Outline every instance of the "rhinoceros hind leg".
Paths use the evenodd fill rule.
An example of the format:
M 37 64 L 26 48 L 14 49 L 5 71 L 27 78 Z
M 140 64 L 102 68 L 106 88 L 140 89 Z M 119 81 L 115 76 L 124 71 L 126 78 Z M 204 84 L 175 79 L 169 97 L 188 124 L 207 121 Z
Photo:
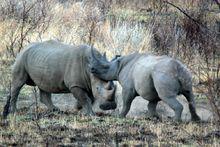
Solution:
M 74 87 L 70 89 L 70 90 L 73 95 L 77 100 L 79 104 L 78 105 L 78 106 L 82 106 L 83 111 L 87 114 L 85 115 L 94 116 L 95 114 L 92 109 L 92 101 L 85 90 L 84 90 L 79 87 Z
M 175 114 L 174 119 L 177 121 L 181 121 L 181 116 L 183 109 L 182 103 L 181 105 L 180 102 L 175 98 L 177 97 L 167 97 L 169 98 L 166 97 L 164 98 L 160 98 L 166 103 L 174 110 Z
M 16 76 L 12 75 L 14 76 L 12 79 L 11 95 L 11 112 L 14 113 L 15 113 L 17 108 L 16 107 L 17 99 L 20 91 L 23 86 L 26 82 L 27 78 L 27 75 L 25 74 L 22 76 Z
M 58 109 L 57 107 L 53 105 L 51 98 L 51 93 L 46 92 L 40 89 L 40 101 L 47 106 L 47 108 L 51 111 L 59 111 L 59 107 Z
M 201 120 L 199 116 L 197 115 L 195 105 L 194 96 L 192 92 L 193 91 L 184 91 L 183 94 L 186 98 L 189 104 L 189 108 L 191 115 L 192 122 L 193 121 L 200 121 Z
M 170 106 L 175 112 L 175 117 L 174 117 L 176 121 L 181 121 L 181 116 L 183 108 L 183 107 L 178 101 L 176 98 L 177 95 L 179 90 L 178 90 L 180 86 L 179 83 L 179 81 L 174 78 L 168 74 L 167 74 L 164 72 L 155 72 L 153 75 L 153 80 L 155 88 L 161 100 L 162 100 Z

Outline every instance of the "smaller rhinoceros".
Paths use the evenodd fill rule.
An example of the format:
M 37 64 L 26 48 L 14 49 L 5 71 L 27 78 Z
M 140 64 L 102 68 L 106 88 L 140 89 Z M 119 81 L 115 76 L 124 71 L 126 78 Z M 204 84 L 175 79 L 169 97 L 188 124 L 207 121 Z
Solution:
M 57 110 L 58 108 L 54 106 L 51 100 L 51 93 L 72 93 L 78 102 L 78 107 L 82 106 L 86 114 L 90 115 L 94 115 L 91 104 L 96 98 L 102 101 L 100 105 L 101 106 L 107 109 L 112 109 L 116 108 L 116 104 L 114 100 L 115 87 L 112 81 L 107 82 L 100 79 L 91 74 L 88 67 L 90 59 L 92 58 L 91 53 L 91 47 L 84 45 L 76 46 L 68 45 L 55 41 L 51 40 L 39 43 L 35 43 L 31 45 L 22 51 L 17 57 L 12 70 L 12 83 L 11 94 L 9 95 L 7 103 L 4 110 L 3 115 L 6 118 L 9 112 L 9 106 L 12 113 L 16 112 L 16 104 L 17 98 L 21 88 L 26 84 L 32 86 L 36 86 L 39 88 L 40 96 L 40 101 L 46 105 L 50 110 Z M 96 49 L 94 53 L 98 56 L 102 56 Z M 106 58 L 101 59 L 106 61 Z
M 111 62 L 106 61 L 99 57 L 95 57 L 94 53 L 90 67 L 91 72 L 96 76 L 104 80 L 118 80 L 122 87 L 122 96 L 123 104 L 122 111 L 118 116 L 125 117 L 129 110 L 133 100 L 136 96 L 140 96 L 149 101 L 148 108 L 150 115 L 158 117 L 156 110 L 157 103 L 161 100 L 168 104 L 175 112 L 175 120 L 180 121 L 183 107 L 176 99 L 177 95 L 182 94 L 185 96 L 189 104 L 189 107 L 192 118 L 192 120 L 196 121 L 200 120 L 199 116 L 197 115 L 195 105 L 194 98 L 192 90 L 192 81 L 191 74 L 183 64 L 179 61 L 169 57 L 165 56 L 157 56 L 145 54 L 134 53 L 130 55 L 113 59 Z

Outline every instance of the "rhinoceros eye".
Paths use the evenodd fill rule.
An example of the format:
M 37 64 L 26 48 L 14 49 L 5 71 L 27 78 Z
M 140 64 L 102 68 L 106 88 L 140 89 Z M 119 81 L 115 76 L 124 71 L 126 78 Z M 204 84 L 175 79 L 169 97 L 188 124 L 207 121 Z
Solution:
M 101 93 L 100 92 L 100 87 L 96 87 L 97 92 Z

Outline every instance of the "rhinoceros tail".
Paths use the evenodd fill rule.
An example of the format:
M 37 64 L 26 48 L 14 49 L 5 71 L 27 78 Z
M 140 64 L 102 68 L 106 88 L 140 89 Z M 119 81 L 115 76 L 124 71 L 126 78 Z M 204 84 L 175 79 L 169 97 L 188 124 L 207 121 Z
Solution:
M 9 111 L 10 107 L 11 96 L 10 94 L 7 98 L 7 101 L 5 105 L 3 110 L 3 114 L 1 115 L 3 115 L 3 119 L 6 119 L 8 115 L 10 110 Z
M 178 75 L 178 79 L 181 85 L 182 92 L 183 91 L 191 91 L 192 89 L 192 77 L 191 73 L 187 67 L 179 61 L 177 59 L 177 65 Z

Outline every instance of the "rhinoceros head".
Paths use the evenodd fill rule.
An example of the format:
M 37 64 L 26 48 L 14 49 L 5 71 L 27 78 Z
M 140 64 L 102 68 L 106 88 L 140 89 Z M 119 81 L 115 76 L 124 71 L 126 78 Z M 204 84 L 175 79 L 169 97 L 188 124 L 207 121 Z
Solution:
M 98 77 L 94 74 L 90 73 L 91 84 L 93 96 L 101 101 L 100 108 L 104 110 L 114 109 L 116 108 L 115 97 L 115 90 L 116 88 L 112 80 L 103 80 Z M 109 68 L 109 62 L 108 62 L 105 54 L 103 55 L 101 55 L 98 51 L 91 49 L 93 50 L 92 53 L 93 55 L 90 56 L 89 67 L 91 72 L 91 63 L 95 61 L 96 60 L 98 61 L 99 58 L 100 62 L 101 60 L 103 64 L 104 65 L 100 66 L 106 68 L 102 71 L 104 71 Z M 95 60 L 94 58 L 95 56 L 96 58 Z
M 90 78 L 91 80 L 92 92 L 94 97 L 100 101 L 100 108 L 104 110 L 106 110 L 115 109 L 117 105 L 116 106 L 115 99 L 115 92 L 116 88 L 113 82 L 114 81 L 105 81 L 98 78 L 92 74 L 91 74 Z
M 96 55 L 93 49 L 92 48 L 92 52 L 91 56 L 92 55 L 90 63 L 90 72 L 99 78 L 103 80 L 109 81 L 112 80 L 117 80 L 118 76 L 118 74 L 121 58 L 120 56 L 116 55 L 117 56 L 110 61 L 110 62 L 103 56 L 101 57 Z

